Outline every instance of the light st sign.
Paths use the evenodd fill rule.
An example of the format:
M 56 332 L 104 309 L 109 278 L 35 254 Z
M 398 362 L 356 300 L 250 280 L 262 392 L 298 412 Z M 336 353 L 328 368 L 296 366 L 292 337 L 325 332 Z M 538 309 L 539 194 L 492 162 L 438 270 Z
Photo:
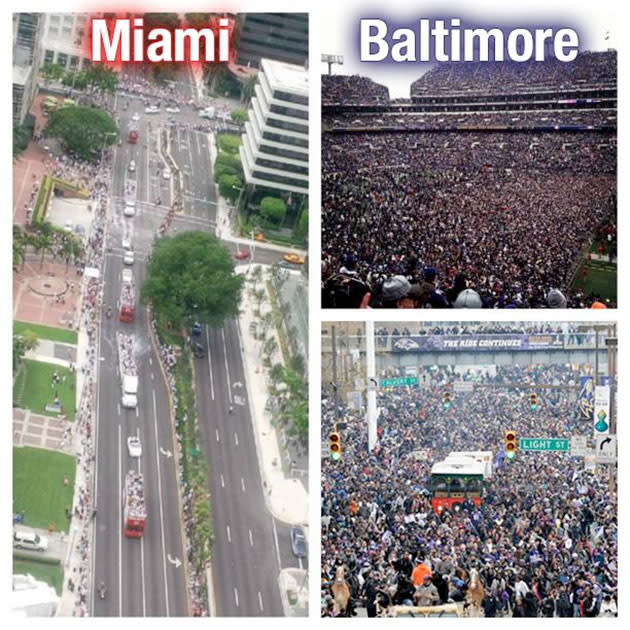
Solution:
M 564 452 L 569 450 L 569 440 L 564 438 L 519 438 L 519 449 L 525 451 L 560 451 Z
M 395 387 L 414 386 L 418 386 L 418 377 L 400 377 L 398 378 L 385 379 L 381 380 L 381 387 Z

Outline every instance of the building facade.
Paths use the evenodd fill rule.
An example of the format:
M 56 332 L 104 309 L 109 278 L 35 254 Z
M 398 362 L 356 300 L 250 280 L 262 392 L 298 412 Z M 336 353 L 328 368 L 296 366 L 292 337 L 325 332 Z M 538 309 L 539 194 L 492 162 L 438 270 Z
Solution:
M 89 30 L 88 15 L 84 13 L 48 13 L 43 15 L 44 21 L 42 32 L 42 63 L 53 63 L 62 66 L 65 70 L 72 71 L 82 70 L 90 64 L 87 54 L 86 38 Z
M 41 50 L 42 14 L 34 13 L 13 13 L 13 32 L 12 45 L 13 51 L 12 82 L 13 104 L 13 122 L 19 124 L 25 121 L 37 89 L 37 76 L 41 62 Z
M 246 184 L 266 187 L 290 193 L 308 194 L 308 72 L 303 67 L 267 59 L 261 59 L 261 70 L 249 111 L 249 120 L 245 126 L 240 153 Z
M 248 66 L 259 68 L 262 58 L 272 59 L 298 65 L 304 65 L 308 60 L 308 13 L 249 13 L 244 16 L 243 27 L 239 38 L 237 60 L 238 65 Z

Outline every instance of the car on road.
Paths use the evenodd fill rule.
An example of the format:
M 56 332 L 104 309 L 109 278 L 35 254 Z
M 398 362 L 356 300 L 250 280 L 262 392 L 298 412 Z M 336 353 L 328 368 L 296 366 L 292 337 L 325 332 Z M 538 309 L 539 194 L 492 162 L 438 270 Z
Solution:
M 13 537 L 13 547 L 19 549 L 24 549 L 34 551 L 46 551 L 48 547 L 48 540 L 45 536 L 40 536 L 36 533 L 32 531 L 22 530 L 14 530 Z
M 286 269 L 296 271 L 296 266 L 283 260 L 281 260 L 278 264 L 278 266 L 284 269 Z
M 170 107 L 166 107 L 165 110 L 166 112 L 175 114 L 176 113 L 180 113 L 180 108 L 176 106 L 168 106 Z
M 237 260 L 243 260 L 248 258 L 250 253 L 246 250 L 238 248 L 234 256 Z
M 128 450 L 130 457 L 134 457 L 138 458 L 142 456 L 142 447 L 140 439 L 136 436 L 129 436 L 127 439 Z
M 283 259 L 287 262 L 294 264 L 304 264 L 304 258 L 296 254 L 292 253 L 288 253 L 283 256 Z
M 135 160 L 131 160 L 129 164 L 128 169 L 131 172 L 135 172 L 136 168 L 136 165 Z
M 148 114 L 156 114 L 160 112 L 160 109 L 157 107 L 153 105 L 151 105 L 146 108 L 145 109 L 145 113 Z
M 291 529 L 291 544 L 294 555 L 298 557 L 306 557 L 308 552 L 307 551 L 306 536 L 303 528 L 298 525 L 294 525 Z
M 138 121 L 140 120 L 140 116 L 139 113 L 135 112 L 132 116 L 132 120 L 134 121 Z
M 131 270 L 129 269 L 124 268 L 122 271 L 122 282 L 125 283 L 131 283 L 133 279 L 133 274 Z
M 132 245 L 131 238 L 128 236 L 122 238 L 122 245 L 123 249 L 132 249 Z
M 201 324 L 197 321 L 195 321 L 192 326 L 191 331 L 191 335 L 193 336 L 197 336 L 201 335 L 202 328 Z
M 193 340 L 190 343 L 193 354 L 196 358 L 204 358 L 205 356 L 205 348 L 200 342 Z
M 134 250 L 128 249 L 124 251 L 123 259 L 123 263 L 127 265 L 133 265 L 135 260 Z
M 162 173 L 163 180 L 164 179 L 166 180 L 170 179 L 171 175 L 170 169 L 166 168 L 165 168 Z
M 125 203 L 125 207 L 123 212 L 125 216 L 129 217 L 133 217 L 135 214 L 136 204 L 134 200 L 127 200 Z
M 73 230 L 73 222 L 71 219 L 67 219 L 64 224 L 64 231 L 68 232 L 72 232 Z

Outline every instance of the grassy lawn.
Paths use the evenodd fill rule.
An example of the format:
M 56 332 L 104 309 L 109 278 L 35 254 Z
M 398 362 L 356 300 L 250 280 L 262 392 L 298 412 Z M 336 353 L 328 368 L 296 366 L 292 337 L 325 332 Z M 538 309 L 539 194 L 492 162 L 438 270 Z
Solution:
M 614 301 L 617 301 L 617 267 L 603 262 L 591 262 L 589 271 L 585 278 L 582 277 L 582 270 L 587 262 L 583 261 L 576 275 L 574 283 L 574 287 L 584 287 L 586 294 L 593 293 L 604 298 L 608 298 Z
M 50 327 L 26 322 L 14 321 L 13 324 L 13 334 L 23 334 L 24 330 L 29 330 L 36 334 L 38 338 L 77 345 L 77 334 L 75 331 L 61 328 Z
M 24 512 L 24 526 L 48 529 L 51 522 L 57 531 L 69 532 L 69 521 L 65 514 L 65 509 L 72 506 L 76 464 L 74 457 L 47 450 L 28 447 L 13 448 L 13 513 Z M 64 476 L 68 476 L 69 482 L 67 486 L 63 483 Z
M 13 391 L 13 400 L 15 406 L 28 409 L 36 413 L 52 416 L 57 414 L 45 410 L 46 404 L 53 404 L 56 393 L 68 419 L 73 420 L 75 416 L 75 402 L 76 375 L 67 368 L 52 364 L 29 360 L 23 360 L 15 380 Z M 61 379 L 65 376 L 65 381 L 59 383 L 53 387 L 52 378 L 55 370 Z
M 61 595 L 63 580 L 63 570 L 60 563 L 53 564 L 36 561 L 31 561 L 19 560 L 13 559 L 13 574 L 30 574 L 36 579 L 43 581 L 54 587 L 58 595 Z

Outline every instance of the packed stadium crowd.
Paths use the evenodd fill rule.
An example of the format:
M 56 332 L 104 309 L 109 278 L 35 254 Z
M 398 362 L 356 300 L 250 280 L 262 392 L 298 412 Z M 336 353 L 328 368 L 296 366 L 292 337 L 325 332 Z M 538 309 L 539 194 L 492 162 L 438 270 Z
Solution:
M 324 132 L 322 142 L 322 305 L 326 308 L 404 308 L 495 307 L 574 308 L 615 306 L 611 291 L 596 288 L 587 280 L 594 253 L 596 261 L 613 262 L 616 257 L 616 52 L 582 54 L 572 63 L 439 64 L 411 85 L 411 101 L 418 103 L 432 94 L 446 99 L 443 113 L 408 112 L 395 104 L 376 112 L 368 106 L 385 105 L 386 88 L 361 77 L 339 76 L 322 77 Z M 510 103 L 502 112 L 475 102 L 472 112 L 461 112 L 460 92 L 468 94 L 474 86 Z M 547 92 L 545 110 L 519 109 L 541 92 Z
M 506 460 L 501 445 L 505 429 L 515 430 L 521 435 L 565 436 L 592 433 L 591 419 L 579 416 L 575 389 L 545 389 L 534 412 L 527 401 L 527 388 L 509 388 L 509 383 L 574 384 L 581 373 L 579 366 L 509 366 L 457 375 L 453 366 L 423 370 L 422 389 L 395 389 L 379 393 L 377 443 L 369 453 L 364 415 L 333 401 L 333 393 L 322 398 L 322 439 L 336 426 L 341 435 L 342 458 L 337 462 L 327 459 L 322 462 L 321 508 L 322 512 L 322 616 L 336 616 L 342 613 L 332 587 L 342 565 L 351 600 L 345 614 L 353 615 L 364 604 L 368 616 L 375 616 L 393 605 L 428 605 L 458 602 L 465 611 L 473 574 L 478 574 L 483 591 L 479 614 L 484 616 L 571 617 L 616 616 L 617 593 L 617 493 L 608 471 L 587 469 L 583 460 L 564 453 L 530 453 L 519 451 L 513 461 Z M 479 506 L 466 500 L 459 510 L 434 511 L 427 485 L 432 464 L 445 458 L 450 451 L 493 450 L 493 476 L 487 483 Z M 476 379 L 479 385 L 472 392 L 454 394 L 449 409 L 443 405 L 443 388 L 457 378 Z

